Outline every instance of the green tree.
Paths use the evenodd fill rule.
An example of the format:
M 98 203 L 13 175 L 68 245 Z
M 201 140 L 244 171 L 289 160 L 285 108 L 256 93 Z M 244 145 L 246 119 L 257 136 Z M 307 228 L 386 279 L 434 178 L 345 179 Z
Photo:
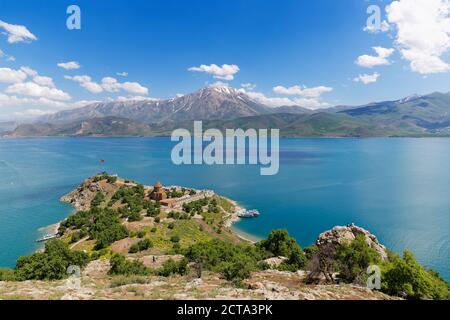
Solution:
M 404 251 L 403 258 L 397 255 L 392 258 L 391 261 L 385 264 L 382 273 L 382 291 L 388 294 L 402 296 L 417 299 L 450 299 L 450 285 L 440 278 L 439 275 L 434 272 L 427 270 L 419 264 L 412 253 L 408 251 Z
M 72 265 L 82 268 L 90 261 L 89 257 L 86 253 L 78 251 L 70 251 L 67 245 L 61 241 L 54 239 L 46 243 L 44 252 L 36 253 L 29 256 L 20 257 L 16 263 L 16 276 L 18 280 L 58 280 L 68 277 L 67 268 Z
M 351 283 L 355 282 L 363 285 L 367 279 L 367 268 L 371 265 L 380 263 L 380 257 L 376 250 L 372 248 L 367 244 L 363 235 L 359 235 L 352 241 L 347 243 L 343 243 L 336 248 L 335 257 L 338 263 L 339 277 L 346 282 Z
M 140 261 L 137 260 L 129 261 L 122 255 L 116 254 L 111 257 L 110 262 L 110 266 L 109 275 L 146 275 L 150 274 L 150 270 Z
M 289 258 L 279 267 L 284 270 L 295 271 L 300 269 L 304 267 L 307 261 L 304 253 L 294 238 L 290 236 L 287 230 L 272 230 L 267 239 L 262 241 L 257 244 L 258 247 L 264 249 L 268 254 L 268 256 L 283 256 Z

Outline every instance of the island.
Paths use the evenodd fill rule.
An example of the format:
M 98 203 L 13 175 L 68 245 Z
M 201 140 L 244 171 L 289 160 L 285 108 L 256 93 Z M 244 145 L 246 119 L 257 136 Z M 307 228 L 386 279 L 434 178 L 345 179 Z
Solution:
M 435 272 L 420 265 L 409 250 L 400 255 L 389 250 L 370 232 L 356 225 L 337 226 L 319 235 L 315 243 L 303 249 L 286 230 L 274 230 L 263 240 L 254 242 L 233 231 L 231 227 L 243 209 L 234 201 L 212 191 L 179 186 L 165 186 L 159 181 L 150 186 L 104 173 L 85 179 L 73 192 L 62 197 L 61 201 L 69 203 L 74 207 L 74 213 L 56 225 L 54 235 L 45 240 L 45 248 L 31 255 L 18 258 L 15 269 L 0 269 L 0 299 L 276 299 L 423 299 L 450 299 L 450 285 Z M 378 272 L 380 277 L 378 282 L 371 279 Z

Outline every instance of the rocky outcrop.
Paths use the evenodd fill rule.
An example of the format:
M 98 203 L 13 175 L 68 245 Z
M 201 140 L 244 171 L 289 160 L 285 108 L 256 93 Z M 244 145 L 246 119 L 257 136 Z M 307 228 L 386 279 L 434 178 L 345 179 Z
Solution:
M 99 191 L 105 195 L 107 195 L 114 192 L 118 187 L 118 186 L 107 182 L 106 180 L 94 181 L 95 176 L 86 180 L 73 191 L 61 197 L 60 201 L 71 204 L 77 211 L 90 210 L 91 202 Z
M 320 234 L 316 242 L 316 244 L 319 248 L 330 245 L 334 245 L 336 246 L 346 242 L 354 240 L 358 235 L 363 235 L 367 244 L 378 252 L 382 260 L 386 260 L 388 256 L 387 255 L 386 247 L 379 242 L 375 235 L 364 229 L 353 224 L 345 226 L 337 226 L 330 230 L 324 232 Z

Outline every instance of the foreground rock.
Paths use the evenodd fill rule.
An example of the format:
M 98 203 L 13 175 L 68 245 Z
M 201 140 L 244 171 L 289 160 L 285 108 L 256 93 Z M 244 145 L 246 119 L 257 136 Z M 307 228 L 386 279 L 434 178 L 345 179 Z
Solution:
M 320 248 L 325 246 L 332 245 L 336 246 L 341 244 L 345 242 L 350 242 L 354 240 L 358 235 L 363 235 L 367 244 L 372 248 L 377 251 L 383 261 L 388 258 L 386 247 L 379 242 L 376 236 L 372 234 L 368 231 L 364 229 L 353 224 L 346 226 L 337 226 L 330 230 L 324 232 L 320 234 L 315 244 Z

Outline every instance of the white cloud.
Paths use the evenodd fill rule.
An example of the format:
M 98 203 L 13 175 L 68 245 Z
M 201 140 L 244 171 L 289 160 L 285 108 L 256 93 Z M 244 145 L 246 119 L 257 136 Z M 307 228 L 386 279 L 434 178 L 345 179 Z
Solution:
M 38 75 L 33 78 L 33 81 L 39 85 L 44 86 L 51 88 L 55 88 L 55 85 L 52 78 L 50 77 L 44 76 L 40 76 Z
M 85 107 L 85 106 L 96 103 L 100 103 L 102 101 L 94 100 L 81 100 L 76 102 L 75 102 L 68 105 L 68 108 L 72 109 Z
M 449 51 L 450 45 L 450 0 L 399 0 L 393 2 L 386 7 L 388 22 L 395 25 L 396 33 L 395 43 L 403 58 L 410 62 L 410 66 L 412 71 L 422 74 L 428 74 L 446 72 L 450 70 L 450 65 L 442 59 L 442 56 Z
M 23 66 L 19 69 L 22 71 L 28 75 L 28 76 L 33 77 L 38 75 L 38 72 L 35 70 L 31 68 L 26 66 Z
M 364 74 L 354 78 L 353 81 L 358 82 L 360 82 L 367 85 L 368 84 L 377 82 L 378 79 L 380 75 L 376 72 L 372 74 Z
M 23 82 L 27 78 L 27 74 L 24 71 L 20 70 L 16 70 L 8 68 L 0 68 L 0 83 L 4 83 L 11 84 Z
M 18 83 L 10 85 L 6 88 L 5 92 L 9 94 L 17 94 L 25 96 L 41 98 L 50 99 L 48 100 L 66 101 L 71 99 L 70 95 L 61 90 L 54 88 L 45 87 L 33 82 L 26 82 L 22 83 Z
M 65 108 L 69 105 L 66 102 L 56 101 L 41 97 L 39 98 L 21 97 L 14 95 L 8 95 L 0 92 L 0 107 L 5 108 L 28 107 L 39 108 L 41 109 L 54 108 L 58 109 Z
M 105 91 L 110 92 L 118 92 L 121 90 L 123 90 L 129 93 L 140 95 L 147 95 L 148 93 L 148 88 L 145 87 L 136 82 L 127 82 L 121 83 L 117 81 L 117 79 L 110 77 L 106 77 L 102 79 L 101 85 Z
M 32 109 L 26 109 L 26 110 L 14 112 L 14 115 L 18 118 L 33 118 L 42 116 L 54 113 L 56 112 L 53 110 Z
M 198 72 L 204 72 L 213 75 L 214 78 L 221 80 L 230 81 L 234 79 L 234 75 L 240 71 L 239 67 L 236 65 L 223 64 L 222 66 L 219 66 L 215 64 L 207 65 L 202 64 L 198 67 L 192 67 L 188 69 L 189 71 Z
M 393 54 L 395 50 L 391 48 L 375 47 L 372 48 L 376 52 L 377 56 L 365 55 L 359 56 L 355 62 L 357 64 L 362 67 L 372 68 L 376 66 L 383 65 L 390 65 L 391 62 L 386 58 L 388 58 Z
M 11 62 L 15 61 L 15 57 L 7 54 L 3 51 L 0 48 L 0 58 L 4 58 L 8 61 L 12 61 Z
M 41 116 L 57 112 L 61 110 L 79 108 L 95 103 L 101 102 L 100 101 L 90 100 L 83 100 L 72 103 L 61 101 L 50 100 L 42 97 L 38 98 L 22 97 L 14 95 L 8 95 L 0 92 L 0 109 L 2 109 L 2 115 L 11 117 L 32 119 Z
M 266 105 L 270 107 L 291 106 L 300 106 L 311 109 L 317 109 L 331 106 L 327 103 L 323 102 L 316 98 L 293 98 L 293 99 L 286 97 L 268 97 L 264 94 L 260 92 L 251 91 L 247 91 L 244 89 L 240 89 L 243 93 L 247 94 L 250 98 L 259 103 Z
M 91 77 L 86 75 L 81 75 L 83 76 L 65 76 L 65 79 L 72 80 L 79 83 L 81 87 L 85 88 L 87 90 L 92 93 L 99 93 L 103 92 L 103 88 L 97 83 L 92 81 Z
M 160 99 L 143 96 L 120 96 L 115 99 L 112 100 L 114 101 L 118 101 L 122 102 L 131 101 L 156 101 L 160 100 Z
M 147 88 L 136 82 L 125 82 L 121 83 L 117 81 L 117 79 L 110 77 L 104 77 L 100 83 L 94 82 L 90 76 L 84 75 L 82 76 L 65 76 L 65 78 L 80 83 L 81 86 L 86 89 L 92 93 L 100 93 L 104 91 L 111 92 L 118 92 L 122 90 L 129 93 L 137 95 L 147 95 L 149 90 Z
M 75 61 L 70 61 L 68 62 L 62 62 L 57 64 L 57 66 L 66 70 L 79 69 L 81 67 L 79 63 Z
M 257 86 L 255 85 L 257 84 L 248 83 L 245 83 L 241 84 L 241 87 L 246 90 L 251 91 L 255 90 Z
M 118 76 L 127 77 L 128 76 L 128 72 L 120 72 L 116 73 Z
M 313 88 L 302 87 L 298 85 L 296 85 L 287 88 L 283 86 L 277 86 L 273 88 L 273 91 L 278 94 L 289 95 L 296 95 L 304 97 L 312 98 L 316 98 L 320 97 L 323 93 L 325 93 L 333 91 L 333 88 L 324 86 L 312 87 Z
M 6 34 L 8 38 L 8 42 L 10 43 L 14 43 L 30 41 L 37 40 L 37 37 L 28 30 L 25 26 L 21 25 L 15 25 L 7 23 L 1 20 L 0 21 L 0 28 L 4 29 Z

